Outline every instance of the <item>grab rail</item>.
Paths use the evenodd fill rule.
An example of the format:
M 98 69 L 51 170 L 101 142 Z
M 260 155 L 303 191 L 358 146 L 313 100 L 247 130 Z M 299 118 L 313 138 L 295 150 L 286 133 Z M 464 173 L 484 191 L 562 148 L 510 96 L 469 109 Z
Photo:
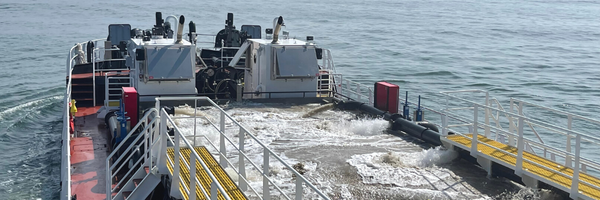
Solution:
M 126 181 L 130 179 L 130 175 L 139 169 L 138 164 L 141 168 L 146 162 L 150 170 L 151 168 L 160 164 L 151 162 L 152 154 L 152 150 L 159 141 L 161 137 L 155 137 L 158 135 L 160 118 L 158 115 L 158 110 L 151 108 L 138 122 L 118 145 L 113 149 L 112 153 L 107 156 L 106 161 L 106 194 L 107 199 L 113 199 L 117 196 L 111 196 L 114 191 L 118 195 L 122 189 L 122 184 L 127 183 Z M 125 172 L 121 170 L 130 163 L 127 162 L 134 157 L 135 152 L 133 148 L 137 146 L 138 148 L 143 147 L 143 153 L 141 157 L 132 165 L 130 169 Z M 129 146 L 125 147 L 124 145 L 143 124 L 143 126 L 137 137 L 133 139 Z M 120 180 L 120 181 L 115 184 L 113 189 L 113 180 L 118 175 L 122 174 L 125 173 Z M 121 151 L 121 148 L 125 148 L 115 160 L 111 164 L 111 161 L 117 152 Z M 149 123 L 150 116 L 152 118 Z
M 63 105 L 63 124 L 62 137 L 62 141 L 61 172 L 61 189 L 60 200 L 71 200 L 71 183 L 70 150 L 70 142 L 71 138 L 70 123 L 71 118 L 69 114 L 70 112 L 70 108 L 69 104 L 71 101 L 72 65 L 72 61 L 76 58 L 73 55 L 73 51 L 76 47 L 74 45 L 69 52 L 67 63 L 66 62 L 67 69 L 66 73 L 67 73 L 68 80 L 64 96 Z
M 110 88 L 111 85 L 122 85 L 126 84 L 130 88 L 133 81 L 133 78 L 129 76 L 127 77 L 110 77 L 107 75 L 112 74 L 120 74 L 116 72 L 109 72 L 105 73 L 105 74 L 105 94 L 104 107 L 111 109 L 114 109 L 119 107 L 117 106 L 110 106 L 110 102 L 118 102 L 121 100 L 110 100 L 111 95 L 112 96 L 120 96 L 120 94 L 110 94 L 111 89 L 112 90 L 121 90 L 121 88 Z M 111 83 L 110 80 L 129 80 L 129 82 L 127 83 L 121 83 L 119 82 L 115 83 Z
M 585 172 L 588 166 L 600 171 L 600 163 L 591 160 L 580 156 L 581 144 L 582 139 L 589 141 L 593 144 L 598 144 L 599 139 L 571 129 L 571 120 L 569 120 L 569 127 L 565 128 L 527 117 L 523 113 L 523 101 L 520 101 L 518 106 L 514 105 L 515 99 L 511 99 L 511 110 L 509 111 L 492 107 L 488 105 L 489 99 L 489 92 L 478 90 L 464 90 L 462 91 L 442 92 L 446 97 L 446 115 L 454 116 L 456 118 L 462 118 L 461 123 L 468 120 L 468 124 L 452 125 L 446 123 L 443 128 L 449 131 L 451 126 L 469 126 L 469 131 L 473 134 L 471 138 L 471 155 L 481 154 L 477 150 L 477 145 L 479 142 L 477 138 L 479 128 L 485 129 L 485 136 L 490 139 L 489 132 L 492 128 L 496 134 L 504 134 L 509 136 L 509 141 L 511 137 L 517 137 L 517 147 L 518 153 L 516 156 L 517 160 L 514 172 L 518 174 L 523 173 L 523 161 L 529 161 L 523 157 L 523 152 L 527 145 L 532 145 L 537 148 L 543 149 L 545 153 L 548 149 L 552 155 L 557 154 L 565 158 L 564 166 L 572 168 L 574 172 L 572 176 L 560 173 L 534 162 L 531 163 L 560 174 L 564 176 L 572 178 L 571 189 L 571 197 L 576 197 L 580 195 L 577 190 L 579 183 L 584 183 L 600 190 L 600 188 L 583 180 L 578 179 L 580 171 Z M 530 139 L 524 138 L 524 129 L 528 124 L 536 137 L 540 137 L 536 130 L 533 128 L 534 126 L 548 129 L 555 132 L 561 132 L 567 136 L 568 148 L 571 142 L 569 136 L 574 135 L 575 139 L 575 153 L 572 153 L 570 148 L 563 150 L 544 144 L 542 138 L 537 138 L 541 142 L 536 142 Z M 508 131 L 497 127 L 491 126 L 488 119 L 490 112 L 497 112 L 498 116 L 501 113 L 507 117 L 512 128 Z M 486 105 L 485 105 L 453 95 L 452 94 L 467 92 L 486 92 Z M 458 114 L 449 112 L 456 109 L 449 107 L 449 99 L 453 99 L 452 103 L 465 103 L 473 106 L 471 107 L 459 107 L 460 110 L 465 108 L 473 110 L 472 119 L 468 119 L 468 117 L 462 117 Z M 479 122 L 478 114 L 480 107 L 486 112 L 485 123 Z M 569 113 L 560 111 L 562 115 L 565 114 L 571 118 Z M 455 133 L 467 137 L 458 131 L 453 130 Z M 518 109 L 516 113 L 512 110 L 514 106 Z M 512 124 L 515 119 L 517 120 L 516 127 Z M 535 105 L 539 108 L 550 109 L 545 107 Z M 574 165 L 571 164 L 571 158 L 574 158 Z M 516 130 L 516 133 L 511 132 Z M 495 149 L 499 148 L 491 147 Z
M 69 105 L 71 101 L 72 87 L 72 73 L 74 65 L 73 62 L 77 57 L 74 53 L 75 48 L 80 44 L 84 53 L 87 53 L 87 42 L 82 43 L 78 43 L 71 47 L 68 54 L 66 65 L 66 75 L 68 79 L 63 102 L 63 120 L 62 141 L 61 172 L 61 189 L 60 200 L 71 200 L 71 181 L 70 142 L 71 138 L 70 123 L 71 118 L 69 114 L 70 112 L 70 107 Z M 92 40 L 92 42 L 98 41 L 103 39 L 95 39 L 97 40 Z M 76 135 L 72 136 L 76 138 Z
M 198 105 L 198 101 L 205 103 L 212 107 L 216 108 L 220 114 L 219 126 L 217 127 L 216 123 L 205 117 L 198 116 L 194 113 L 194 118 L 200 118 L 208 121 L 219 133 L 219 149 L 205 136 L 198 136 L 196 132 L 190 137 L 196 138 L 198 137 L 206 139 L 219 154 L 219 164 L 225 169 L 231 162 L 228 161 L 227 154 L 227 149 L 226 144 L 230 144 L 239 156 L 237 170 L 232 165 L 232 169 L 240 176 L 239 185 L 242 191 L 246 190 L 248 186 L 257 195 L 259 195 L 253 187 L 248 184 L 246 174 L 246 166 L 245 162 L 248 161 L 251 167 L 260 172 L 263 178 L 263 197 L 260 199 L 270 199 L 270 184 L 280 191 L 281 194 L 288 199 L 290 199 L 269 176 L 270 157 L 274 157 L 278 161 L 287 169 L 291 171 L 296 177 L 296 186 L 295 199 L 303 199 L 303 189 L 305 185 L 312 189 L 318 196 L 324 199 L 330 199 L 304 177 L 275 153 L 271 150 L 255 136 L 220 107 L 208 97 L 156 97 L 156 107 L 160 108 L 162 101 L 194 101 L 194 109 Z M 245 137 L 249 137 L 261 147 L 263 148 L 263 166 L 261 167 L 255 163 L 244 153 Z M 238 136 L 239 140 L 237 146 L 230 138 L 225 135 L 225 123 L 226 119 L 239 128 Z M 165 117 L 165 119 L 177 119 L 177 117 Z M 170 121 L 173 127 L 177 127 L 174 121 Z M 173 183 L 171 187 L 178 186 L 178 184 Z M 196 130 L 197 123 L 194 123 L 194 130 Z M 184 140 L 188 146 L 189 144 L 184 136 Z M 167 113 L 161 112 L 161 116 Z M 177 133 L 180 130 L 175 129 Z M 174 161 L 176 164 L 178 161 Z
M 331 79 L 332 76 L 333 78 L 334 85 L 337 89 L 336 93 L 336 97 L 340 98 L 351 99 L 367 103 L 371 105 L 373 104 L 373 88 L 357 82 L 348 79 L 344 79 L 342 74 L 329 74 Z M 366 94 L 363 93 L 366 92 Z
M 174 171 L 173 174 L 173 180 L 171 184 L 171 194 L 176 194 L 178 190 L 182 178 L 179 173 L 182 166 L 180 166 L 180 149 L 182 137 L 185 146 L 191 150 L 189 165 L 184 165 L 190 173 L 190 185 L 181 184 L 188 187 L 185 190 L 189 199 L 196 199 L 196 193 L 195 191 L 196 185 L 199 186 L 206 199 L 217 199 L 217 189 L 222 194 L 225 199 L 229 200 L 231 199 L 222 186 L 218 182 L 218 181 L 212 172 L 194 149 L 194 146 L 187 141 L 173 120 L 164 109 L 161 109 L 161 117 L 165 118 L 173 127 L 174 131 L 174 141 L 169 137 L 169 141 L 174 145 L 174 159 L 172 162 Z M 208 175 L 211 181 L 211 188 L 209 188 L 211 196 L 209 197 L 205 188 L 201 185 L 199 180 L 196 177 L 196 160 L 200 163 L 203 169 Z M 167 126 L 166 122 L 161 124 L 161 126 Z

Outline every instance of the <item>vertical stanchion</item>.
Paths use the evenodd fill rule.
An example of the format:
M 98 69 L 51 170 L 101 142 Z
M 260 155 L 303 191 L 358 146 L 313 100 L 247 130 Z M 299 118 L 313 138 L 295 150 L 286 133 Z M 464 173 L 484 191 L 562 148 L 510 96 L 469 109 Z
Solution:
M 477 133 L 478 127 L 478 108 L 477 104 L 474 104 L 474 118 L 473 127 L 471 152 L 470 155 L 472 156 L 476 156 L 477 154 L 478 135 L 478 131 Z
M 159 151 L 158 161 L 156 165 L 160 168 L 158 169 L 161 174 L 166 174 L 168 170 L 167 166 L 168 164 L 166 156 L 167 154 L 167 143 L 169 135 L 167 133 L 167 120 L 168 114 L 162 109 L 158 108 L 156 109 L 160 109 L 159 118 L 160 116 L 159 130 L 160 128 L 158 136 L 160 141 L 159 142 Z M 164 165 L 162 164 L 164 161 Z
M 93 60 L 92 58 L 93 66 L 92 76 L 93 80 L 93 106 L 96 106 L 96 91 L 95 93 L 96 85 L 95 77 L 96 68 L 96 64 L 95 66 L 96 60 L 96 48 L 94 48 L 93 53 Z
M 179 172 L 180 174 L 180 136 L 181 132 L 180 134 L 175 128 L 175 133 L 174 138 L 175 136 L 174 147 L 174 168 L 173 179 L 171 185 L 170 194 L 177 194 L 179 191 L 179 187 L 180 177 Z
M 267 148 L 265 147 L 263 151 L 264 151 L 263 156 L 264 163 L 263 164 L 263 199 L 266 200 L 270 200 L 270 193 L 269 182 L 267 178 L 269 174 L 269 153 Z
M 220 117 L 220 165 L 224 168 L 226 168 L 228 166 L 227 164 L 225 140 L 225 116 L 224 111 L 222 111 Z
M 240 176 L 242 177 L 244 177 L 239 179 L 239 184 L 241 192 L 242 191 L 246 191 L 247 189 L 247 183 L 245 182 L 246 176 L 245 168 L 244 155 L 243 155 L 245 143 L 245 132 L 243 128 L 241 127 L 240 126 L 239 136 L 238 134 L 239 142 L 239 159 L 238 164 L 239 162 L 239 168 L 238 166 Z
M 572 137 L 571 135 L 572 125 L 572 115 L 569 114 L 568 117 L 568 122 L 567 126 L 569 131 L 567 133 L 566 149 L 567 153 L 572 153 L 571 141 Z M 570 168 L 573 167 L 572 162 L 572 156 L 568 154 L 567 154 L 565 158 L 565 165 Z
M 189 199 L 196 199 L 196 157 L 193 152 L 194 150 L 195 149 L 191 149 L 192 153 L 190 155 L 190 176 L 189 195 L 188 193 Z
M 579 195 L 579 191 L 578 188 L 579 184 L 580 158 L 580 147 L 581 135 L 577 133 L 576 137 L 575 152 L 575 162 L 574 171 L 572 179 L 571 189 L 570 196 L 573 199 L 578 199 Z
M 193 133 L 194 137 L 193 138 L 193 143 L 194 147 L 198 145 L 196 143 L 197 137 L 197 129 L 196 131 L 197 127 L 197 104 L 198 100 L 194 100 L 194 120 Z
M 145 131 L 143 131 L 139 134 L 143 134 L 143 144 L 144 152 L 145 152 L 141 159 L 144 159 L 144 162 L 148 161 L 146 154 L 149 152 L 149 148 L 148 148 L 150 144 L 148 140 L 150 139 L 148 136 L 150 132 L 153 129 L 148 128 L 148 119 L 145 119 L 143 125 L 144 123 L 144 128 L 142 128 L 147 130 Z M 151 162 L 148 162 L 148 166 L 150 170 L 151 168 Z M 142 163 L 143 166 L 145 163 Z
M 210 190 L 211 192 L 210 196 L 211 200 L 217 200 L 218 198 L 218 191 L 217 184 L 214 182 L 212 182 L 210 186 Z
M 296 192 L 295 199 L 298 200 L 302 200 L 303 198 L 303 184 L 302 186 L 303 182 L 302 179 L 298 176 L 300 176 L 299 174 L 296 178 Z
M 518 121 L 518 139 L 517 144 L 518 152 L 516 165 L 515 174 L 521 176 L 522 172 L 523 160 L 523 155 L 524 143 L 523 134 L 524 122 L 524 118 L 520 115 Z
M 443 136 L 447 136 L 448 134 L 448 116 L 445 114 L 444 114 L 441 116 L 442 120 L 441 118 L 442 124 L 442 134 Z
M 485 112 L 485 136 L 486 138 L 490 138 L 490 119 L 489 121 L 490 115 L 490 111 L 489 107 L 491 107 L 491 105 L 489 101 L 489 92 L 486 92 L 486 100 L 485 107 L 486 105 Z

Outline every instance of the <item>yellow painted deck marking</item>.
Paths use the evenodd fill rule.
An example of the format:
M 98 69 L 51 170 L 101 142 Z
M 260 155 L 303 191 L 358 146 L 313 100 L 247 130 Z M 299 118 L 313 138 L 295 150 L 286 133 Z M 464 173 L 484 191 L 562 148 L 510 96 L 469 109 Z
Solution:
M 570 189 L 572 181 L 571 178 L 554 172 L 539 166 L 542 165 L 549 168 L 570 176 L 573 176 L 573 170 L 565 166 L 536 155 L 524 151 L 523 154 L 523 170 L 530 172 L 541 177 Z M 477 150 L 484 154 L 516 167 L 516 156 L 518 152 L 517 148 L 509 146 L 485 137 L 481 135 L 478 135 L 478 141 Z M 595 199 L 600 199 L 600 190 L 597 189 L 587 184 L 579 182 L 579 192 Z M 461 145 L 463 149 L 470 150 L 471 144 L 472 134 L 468 134 L 469 139 L 459 135 L 453 135 L 447 136 L 447 138 Z M 580 180 L 590 183 L 596 186 L 600 186 L 600 179 L 597 178 L 584 173 L 580 171 Z M 484 143 L 511 153 L 509 154 L 505 153 L 485 145 L 480 142 Z M 536 164 L 524 160 L 526 159 L 535 162 Z
M 246 199 L 245 195 L 240 190 L 205 147 L 193 147 L 210 170 L 215 176 L 226 192 L 232 199 Z M 180 181 L 180 190 L 183 195 L 185 200 L 189 200 L 189 196 L 186 193 L 183 184 L 189 187 L 190 181 L 190 173 L 185 164 L 186 163 L 189 167 L 189 162 L 191 151 L 189 148 L 179 148 L 182 155 L 180 158 L 180 175 L 184 181 Z M 206 190 L 208 195 L 210 196 L 210 185 L 212 181 L 209 177 L 207 172 L 203 169 L 199 161 L 196 161 L 196 176 L 200 183 L 196 185 L 196 199 L 206 199 L 200 189 L 200 185 Z M 167 150 L 168 157 L 174 162 L 174 148 L 170 147 Z M 174 171 L 173 167 L 168 163 L 167 165 L 172 175 Z M 225 199 L 219 191 L 218 195 L 218 199 L 221 200 Z

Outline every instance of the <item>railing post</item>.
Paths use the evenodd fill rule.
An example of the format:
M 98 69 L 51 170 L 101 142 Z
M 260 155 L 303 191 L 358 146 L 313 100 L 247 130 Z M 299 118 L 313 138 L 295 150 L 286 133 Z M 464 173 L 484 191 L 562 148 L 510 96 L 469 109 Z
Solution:
M 96 67 L 95 62 L 96 64 L 96 48 L 94 48 L 93 51 L 92 55 L 93 69 L 92 73 L 93 83 L 93 106 L 96 106 L 96 92 L 95 94 L 96 84 L 95 77 Z
M 197 104 L 198 100 L 194 100 L 194 118 L 193 135 L 194 135 L 193 140 L 193 145 L 196 146 L 198 145 L 196 145 L 197 135 L 197 129 L 196 131 L 197 127 L 196 128 L 197 124 Z
M 269 152 L 267 148 L 265 147 L 264 146 L 263 160 L 264 160 L 263 167 L 263 200 L 270 200 L 270 193 L 269 182 L 267 178 L 269 174 Z
M 211 200 L 217 200 L 218 198 L 218 190 L 216 182 L 213 181 L 210 186 L 210 190 L 211 194 L 210 195 Z
M 295 199 L 298 200 L 302 200 L 303 198 L 303 184 L 302 186 L 303 182 L 302 180 L 299 175 L 298 177 L 297 175 L 296 180 L 296 192 Z
M 339 90 L 338 90 L 341 95 L 345 95 L 344 93 L 343 80 L 343 76 L 341 75 L 339 75 L 340 79 L 339 77 L 339 88 L 340 86 Z M 336 83 L 337 85 L 337 82 Z
M 104 106 L 105 106 L 107 110 L 109 106 L 108 107 L 109 102 L 108 104 L 109 98 L 109 83 L 108 85 L 109 81 L 108 77 L 105 73 L 105 95 Z
M 448 116 L 446 114 L 442 114 L 441 116 L 442 128 L 442 136 L 447 136 L 448 134 Z
M 516 164 L 515 174 L 520 176 L 522 173 L 523 152 L 524 146 L 523 134 L 524 122 L 524 118 L 520 115 L 518 121 L 518 140 L 517 144 L 518 152 Z
M 196 199 L 196 158 L 193 152 L 190 155 L 190 176 L 189 195 L 188 193 L 189 199 Z M 193 148 L 192 151 L 194 151 Z
M 575 152 L 575 162 L 574 171 L 572 179 L 571 189 L 570 196 L 573 199 L 578 199 L 579 195 L 578 184 L 579 186 L 579 181 L 580 161 L 580 149 L 581 135 L 577 133 L 576 137 Z
M 106 193 L 107 199 L 112 200 L 112 174 L 110 169 L 111 165 L 110 164 L 109 159 L 106 159 L 106 174 L 108 178 L 106 178 Z M 68 166 L 69 168 L 71 167 L 69 166 Z M 69 196 L 71 195 L 69 194 L 68 194 Z M 68 199 L 70 200 L 70 198 Z
M 180 170 L 180 134 L 175 128 L 174 141 L 174 162 L 173 160 L 174 168 L 173 179 L 171 183 L 170 193 L 173 197 L 173 194 L 177 194 L 179 191 L 180 174 L 179 176 Z
M 160 141 L 158 142 L 160 146 L 159 148 L 159 152 L 158 161 L 156 164 L 159 168 L 159 172 L 160 174 L 164 174 L 168 173 L 167 163 L 168 165 L 168 163 L 166 159 L 167 151 L 167 143 L 169 135 L 167 133 L 167 113 L 162 110 L 164 109 L 160 109 L 159 117 L 160 117 L 159 131 L 158 136 Z
M 148 136 L 152 129 L 149 128 L 145 131 L 143 131 L 139 134 L 143 134 L 143 142 L 144 154 L 141 159 L 146 159 L 142 162 L 146 162 L 148 160 L 146 154 L 149 153 L 148 149 L 149 144 L 148 139 L 149 141 L 149 137 Z M 148 124 L 147 120 L 148 119 L 144 120 L 144 128 L 145 130 L 148 126 Z M 149 169 L 151 169 L 151 163 L 148 164 Z M 146 163 L 142 163 L 142 165 L 144 164 Z
M 239 137 L 238 135 L 239 141 L 239 162 L 238 160 L 239 165 L 238 170 L 239 168 L 239 174 L 242 178 L 239 179 L 239 183 L 240 189 L 242 192 L 247 190 L 247 183 L 245 182 L 246 176 L 245 168 L 244 155 L 243 155 L 245 143 L 245 133 L 244 129 L 240 126 Z
M 225 143 L 225 116 L 224 112 L 221 112 L 220 117 L 220 164 L 223 168 L 227 168 L 226 148 Z
M 475 103 L 473 108 L 474 110 L 474 120 L 473 124 L 472 143 L 470 156 L 476 156 L 478 151 L 477 149 L 478 139 L 478 132 L 477 134 L 478 126 L 478 105 L 476 104 Z
M 571 142 L 571 138 L 572 138 L 570 130 L 571 132 L 572 128 L 572 115 L 569 114 L 568 117 L 568 129 L 569 131 L 567 132 L 566 151 L 569 153 L 572 153 Z M 567 154 L 565 158 L 565 165 L 570 168 L 573 167 L 572 162 L 572 157 L 568 154 Z
M 491 107 L 491 105 L 489 101 L 489 92 L 486 92 L 486 100 L 485 107 L 486 105 L 485 112 L 485 136 L 486 138 L 490 138 L 490 119 L 489 121 L 490 115 L 490 109 L 487 107 Z

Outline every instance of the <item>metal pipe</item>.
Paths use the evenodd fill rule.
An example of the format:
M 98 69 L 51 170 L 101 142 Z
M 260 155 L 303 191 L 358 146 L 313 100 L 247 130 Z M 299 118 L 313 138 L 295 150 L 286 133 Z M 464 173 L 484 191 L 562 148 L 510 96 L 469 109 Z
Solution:
M 175 43 L 181 43 L 182 40 L 183 28 L 185 20 L 184 16 L 182 14 L 179 18 L 179 23 L 177 27 L 177 39 Z
M 281 16 L 277 17 L 279 18 L 275 18 L 274 22 L 274 26 L 273 39 L 272 44 L 277 44 L 278 42 L 278 38 L 279 32 L 281 28 L 281 26 L 285 26 L 284 25 L 283 17 Z
M 369 114 L 375 117 L 381 117 L 386 120 L 392 122 L 392 130 L 399 130 L 404 132 L 412 136 L 420 139 L 433 145 L 437 146 L 441 145 L 440 134 L 430 128 L 404 119 L 402 115 L 398 114 L 391 114 L 387 112 L 382 111 L 374 107 L 361 102 L 353 101 L 349 101 L 347 102 L 341 102 L 337 105 L 339 109 L 346 110 L 358 110 L 365 113 Z

